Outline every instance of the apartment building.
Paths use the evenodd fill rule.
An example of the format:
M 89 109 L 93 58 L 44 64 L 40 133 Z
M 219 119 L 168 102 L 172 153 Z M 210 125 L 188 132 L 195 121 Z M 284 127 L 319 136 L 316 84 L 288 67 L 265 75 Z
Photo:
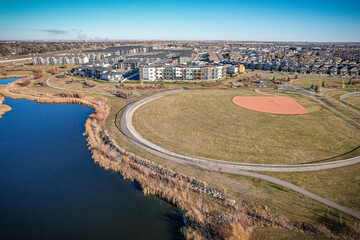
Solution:
M 102 80 L 109 81 L 119 81 L 123 79 L 122 73 L 118 72 L 107 64 L 101 63 L 94 63 L 96 62 L 92 63 L 84 64 L 79 67 L 75 68 L 71 70 L 72 74 L 76 76 L 87 77 L 89 78 Z
M 183 80 L 188 81 L 207 81 L 216 80 L 222 78 L 226 76 L 226 65 L 188 65 L 190 66 L 175 65 L 172 63 L 165 64 L 159 63 L 155 63 L 143 67 L 139 67 L 139 75 L 141 80 L 146 81 L 160 81 L 162 80 L 179 81 Z
M 245 66 L 243 65 L 228 65 L 227 69 L 227 73 L 230 74 L 235 74 L 240 72 L 244 72 L 245 70 Z
M 89 58 L 86 55 L 82 54 L 69 54 L 67 55 L 51 55 L 35 57 L 31 60 L 33 60 L 33 65 L 62 65 L 66 64 L 71 65 L 79 65 L 84 64 L 89 62 Z

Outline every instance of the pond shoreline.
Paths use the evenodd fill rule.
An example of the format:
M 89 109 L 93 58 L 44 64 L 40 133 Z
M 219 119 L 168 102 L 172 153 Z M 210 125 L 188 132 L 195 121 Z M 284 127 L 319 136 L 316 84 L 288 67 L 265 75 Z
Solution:
M 4 100 L 4 99 L 1 95 L 0 98 L 0 118 L 3 117 L 1 116 L 7 112 L 11 111 L 11 107 L 7 105 L 3 104 Z
M 215 190 L 211 189 L 203 182 L 163 167 L 148 160 L 135 155 L 120 148 L 106 130 L 102 128 L 102 124 L 108 116 L 110 110 L 106 103 L 106 98 L 102 97 L 92 98 L 85 96 L 84 98 L 64 97 L 59 97 L 46 93 L 40 93 L 28 92 L 21 89 L 12 89 L 13 82 L 4 88 L 0 89 L 0 94 L 6 97 L 17 99 L 24 99 L 40 103 L 61 104 L 65 103 L 85 105 L 94 109 L 94 112 L 90 115 L 86 121 L 84 135 L 87 136 L 88 147 L 91 152 L 94 162 L 104 168 L 118 172 L 126 179 L 133 180 L 139 183 L 145 195 L 153 195 L 165 200 L 175 206 L 183 213 L 188 223 L 188 227 L 181 230 L 188 239 L 226 239 L 230 237 L 236 237 L 240 236 L 244 239 L 249 239 L 250 235 L 253 230 L 254 226 L 269 226 L 321 234 L 317 232 L 315 227 L 302 223 L 290 222 L 281 216 L 278 216 L 260 213 L 253 209 L 249 208 L 245 202 L 238 202 L 220 193 L 218 194 L 219 198 L 214 197 Z M 223 212 L 218 212 L 218 209 L 227 209 Z
M 87 119 L 85 125 L 85 134 L 87 137 L 88 147 L 95 163 L 107 170 L 118 172 L 126 179 L 138 182 L 142 188 L 144 195 L 153 195 L 168 202 L 179 209 L 183 213 L 189 228 L 181 230 L 185 235 L 192 236 L 202 236 L 205 232 L 209 233 L 209 228 L 213 228 L 212 223 L 206 223 L 202 212 L 197 208 L 195 201 L 197 194 L 206 195 L 215 191 L 208 188 L 205 183 L 192 178 L 172 171 L 156 164 L 148 160 L 127 152 L 118 147 L 115 142 L 107 132 L 101 128 L 102 123 L 104 122 L 109 113 L 109 108 L 106 104 L 106 99 L 102 97 L 93 99 L 67 98 L 50 96 L 49 94 L 39 95 L 37 93 L 15 90 L 13 87 L 16 81 L 0 89 L 0 94 L 7 98 L 18 99 L 24 99 L 40 103 L 53 104 L 76 104 L 85 105 L 95 110 Z M 193 192 L 189 200 L 190 194 L 186 197 L 177 195 L 174 191 L 174 187 L 187 190 L 185 192 Z M 230 199 L 225 200 L 222 196 L 218 204 L 231 206 L 235 202 Z M 159 181 L 164 182 L 169 186 L 159 186 Z M 250 231 L 246 231 L 246 236 L 249 236 Z M 211 216 L 211 219 L 215 220 L 215 216 Z M 219 231 L 216 235 L 223 235 Z

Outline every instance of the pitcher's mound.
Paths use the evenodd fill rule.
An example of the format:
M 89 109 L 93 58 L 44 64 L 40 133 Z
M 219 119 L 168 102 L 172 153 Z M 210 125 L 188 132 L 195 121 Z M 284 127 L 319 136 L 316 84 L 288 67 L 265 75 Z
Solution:
M 305 114 L 310 113 L 305 108 L 298 103 L 291 97 L 277 96 L 235 96 L 232 100 L 235 104 L 244 108 L 256 111 L 277 114 Z

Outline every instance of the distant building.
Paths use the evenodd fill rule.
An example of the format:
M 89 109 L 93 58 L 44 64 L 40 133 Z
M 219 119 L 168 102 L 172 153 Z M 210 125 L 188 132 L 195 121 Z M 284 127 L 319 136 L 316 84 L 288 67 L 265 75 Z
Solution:
M 175 65 L 170 62 L 164 64 L 164 62 L 156 63 L 141 67 L 139 67 L 139 71 L 140 79 L 144 81 L 160 81 L 162 80 L 179 81 L 183 80 L 188 81 L 205 81 L 216 80 L 222 78 L 226 76 L 226 65 L 218 65 L 220 66 L 212 65 L 189 65 L 191 66 Z
M 65 65 L 63 64 L 72 65 L 79 65 L 84 64 L 89 62 L 89 58 L 86 55 L 82 54 L 68 54 L 66 55 L 51 55 L 34 57 L 32 60 L 33 60 L 33 65 Z
M 122 73 L 118 72 L 114 69 L 106 64 L 96 63 L 97 64 L 91 63 L 90 64 L 86 64 L 82 65 L 79 67 L 72 69 L 72 73 L 77 76 L 85 77 L 107 81 L 119 81 L 123 79 L 123 77 Z
M 230 74 L 235 74 L 240 72 L 244 72 L 245 70 L 245 66 L 243 65 L 227 65 L 227 73 Z

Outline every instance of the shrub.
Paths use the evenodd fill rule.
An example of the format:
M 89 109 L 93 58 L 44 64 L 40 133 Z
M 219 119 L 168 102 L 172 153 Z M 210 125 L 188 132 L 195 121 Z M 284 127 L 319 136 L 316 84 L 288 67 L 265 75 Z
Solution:
M 73 93 L 71 91 L 67 91 L 64 93 L 65 97 L 73 97 Z
M 56 67 L 52 67 L 50 70 L 51 73 L 54 74 L 58 72 L 60 70 Z
M 316 92 L 319 92 L 319 87 L 320 86 L 316 85 L 315 84 L 314 89 Z
M 85 96 L 83 92 L 79 92 L 78 94 L 77 92 L 77 97 L 79 98 L 83 98 Z
M 33 72 L 36 74 L 41 74 L 41 75 L 45 73 L 43 72 L 45 72 L 43 68 L 39 67 Z
M 36 79 L 41 79 L 39 78 L 43 77 L 43 75 L 38 73 L 36 74 L 35 74 L 33 78 Z
M 315 228 L 317 231 L 319 233 L 327 237 L 331 237 L 332 235 L 330 230 L 326 225 L 322 224 L 315 226 Z
M 24 87 L 30 84 L 31 83 L 30 79 L 25 79 L 21 82 L 17 84 L 20 85 L 22 87 Z

